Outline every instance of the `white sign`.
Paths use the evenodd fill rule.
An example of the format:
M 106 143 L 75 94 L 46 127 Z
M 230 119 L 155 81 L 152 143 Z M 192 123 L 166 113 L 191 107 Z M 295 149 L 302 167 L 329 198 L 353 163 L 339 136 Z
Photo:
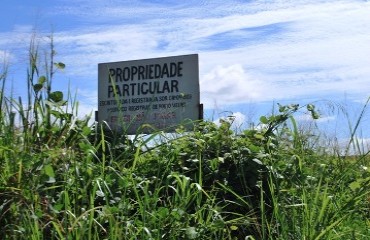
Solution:
M 199 69 L 198 64 L 198 54 L 150 59 L 105 63 L 98 64 L 98 122 L 106 121 L 113 129 L 124 131 L 126 134 L 145 133 L 160 129 L 166 131 L 172 131 L 174 127 L 200 119 Z

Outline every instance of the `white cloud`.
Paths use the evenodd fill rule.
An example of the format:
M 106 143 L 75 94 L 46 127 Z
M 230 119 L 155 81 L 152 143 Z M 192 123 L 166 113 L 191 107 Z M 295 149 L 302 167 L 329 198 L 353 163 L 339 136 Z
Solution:
M 202 101 L 208 105 L 212 103 L 228 104 L 239 103 L 248 101 L 253 100 L 260 100 L 263 96 L 264 87 L 268 86 L 263 86 L 263 82 L 256 80 L 246 74 L 243 68 L 240 64 L 236 64 L 229 66 L 225 67 L 221 66 L 217 66 L 208 73 L 202 77 L 200 82 Z
M 150 50 L 156 47 L 157 42 L 155 41 L 157 33 L 152 33 L 138 26 L 139 27 L 108 27 L 105 29 L 97 28 L 78 34 L 79 33 L 63 32 L 55 36 L 56 45 L 63 49 L 67 50 L 61 53 L 64 61 L 70 63 L 72 63 L 72 74 L 79 76 L 91 76 L 97 74 L 97 64 L 103 62 L 119 61 L 140 58 L 142 58 L 145 52 L 148 51 L 150 56 Z
M 244 129 L 248 127 L 246 124 L 247 122 L 247 116 L 240 112 L 237 112 L 229 114 L 226 116 L 222 116 L 212 122 L 216 123 L 218 125 L 222 124 L 221 123 L 221 121 L 227 121 L 231 123 L 231 129 L 236 130 Z
M 335 116 L 321 116 L 317 119 L 313 119 L 311 115 L 308 113 L 306 114 L 300 115 L 295 117 L 295 120 L 302 122 L 310 122 L 323 123 L 327 123 L 333 121 L 334 121 L 338 118 Z
M 245 125 L 247 118 L 243 113 L 239 112 L 235 112 L 233 115 L 232 113 L 233 121 L 234 126 L 239 127 L 246 127 Z
M 370 150 L 370 138 L 365 138 L 357 137 L 355 136 L 352 140 L 349 138 L 343 138 L 335 139 L 337 138 L 329 139 L 327 140 L 325 144 L 328 145 L 328 150 L 332 150 L 333 152 L 338 153 L 342 155 L 356 155 L 367 154 Z
M 157 4 L 140 1 L 82 1 L 68 6 L 69 1 L 64 1 L 64 6 L 55 7 L 48 15 L 59 17 L 63 15 L 77 17 L 86 24 L 59 31 L 55 28 L 55 41 L 59 59 L 68 65 L 67 76 L 73 79 L 77 88 L 88 91 L 97 89 L 97 64 L 101 62 L 117 61 L 193 53 L 200 53 L 201 96 L 206 108 L 215 104 L 225 105 L 252 101 L 256 102 L 317 96 L 322 97 L 346 92 L 360 99 L 369 94 L 370 88 L 368 81 L 370 77 L 370 49 L 368 45 L 370 38 L 370 2 L 344 0 L 340 1 L 272 1 L 257 1 L 244 3 L 240 1 L 189 1 L 169 4 L 165 1 Z M 30 27 L 17 26 L 13 33 L 0 33 L 0 50 L 6 46 L 15 46 L 28 41 Z

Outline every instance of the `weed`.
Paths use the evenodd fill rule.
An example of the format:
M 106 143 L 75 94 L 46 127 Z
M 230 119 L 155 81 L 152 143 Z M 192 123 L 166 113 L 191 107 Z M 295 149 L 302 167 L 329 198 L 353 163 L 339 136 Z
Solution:
M 370 178 L 368 153 L 359 151 L 358 155 L 339 156 L 316 148 L 318 137 L 314 132 L 300 131 L 300 127 L 293 114 L 305 108 L 314 120 L 319 117 L 313 104 L 301 107 L 295 104 L 278 107 L 279 113 L 261 117 L 259 126 L 234 133 L 231 129 L 231 122 L 223 119 L 220 125 L 205 121 L 197 122 L 192 132 L 185 133 L 179 128 L 177 136 L 171 139 L 159 131 L 142 138 L 138 135 L 131 139 L 102 125 L 89 125 L 88 119 L 77 119 L 77 104 L 70 95 L 53 89 L 53 79 L 58 70 L 65 68 L 65 64 L 54 61 L 55 53 L 52 36 L 46 62 L 40 66 L 40 48 L 34 37 L 29 47 L 29 67 L 26 81 L 27 95 L 25 100 L 6 95 L 7 65 L 0 70 L 0 224 L 4 239 L 285 239 L 365 239 L 369 236 L 370 192 L 369 188 Z M 354 137 L 362 115 L 351 131 L 351 141 L 360 150 L 359 144 Z

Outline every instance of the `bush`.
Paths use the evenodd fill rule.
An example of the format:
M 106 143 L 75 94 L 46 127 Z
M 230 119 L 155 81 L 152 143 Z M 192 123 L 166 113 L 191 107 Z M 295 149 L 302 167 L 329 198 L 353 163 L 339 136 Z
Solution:
M 0 75 L 1 88 L 0 101 L 0 221 L 5 239 L 282 239 L 365 239 L 369 236 L 369 191 L 370 174 L 367 154 L 352 156 L 338 156 L 316 148 L 316 136 L 312 133 L 300 132 L 293 115 L 304 108 L 295 104 L 284 106 L 279 105 L 279 112 L 270 116 L 262 116 L 258 128 L 245 130 L 237 135 L 231 129 L 232 119 L 222 120 L 220 125 L 205 121 L 197 123 L 193 132 L 186 132 L 180 129 L 173 138 L 159 132 L 145 137 L 136 136 L 130 140 L 127 136 L 108 131 L 101 125 L 88 125 L 89 119 L 77 119 L 77 104 L 61 92 L 52 90 L 52 79 L 57 70 L 65 67 L 64 63 L 54 63 L 55 52 L 51 38 L 49 61 L 42 72 L 38 65 L 39 61 L 38 50 L 35 43 L 30 44 L 30 64 L 27 80 L 27 101 L 5 96 L 6 67 Z M 315 107 L 309 104 L 305 108 L 314 119 L 318 117 Z

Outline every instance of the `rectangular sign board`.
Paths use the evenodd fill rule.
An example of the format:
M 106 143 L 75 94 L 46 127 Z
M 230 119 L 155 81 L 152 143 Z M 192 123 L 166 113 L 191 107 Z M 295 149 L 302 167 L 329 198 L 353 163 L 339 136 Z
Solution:
M 110 127 L 116 130 L 122 131 L 127 134 L 148 133 L 154 130 L 172 131 L 177 126 L 182 124 L 189 123 L 200 118 L 199 68 L 198 59 L 198 54 L 187 55 L 118 62 L 102 63 L 98 65 L 98 122 L 106 121 Z

